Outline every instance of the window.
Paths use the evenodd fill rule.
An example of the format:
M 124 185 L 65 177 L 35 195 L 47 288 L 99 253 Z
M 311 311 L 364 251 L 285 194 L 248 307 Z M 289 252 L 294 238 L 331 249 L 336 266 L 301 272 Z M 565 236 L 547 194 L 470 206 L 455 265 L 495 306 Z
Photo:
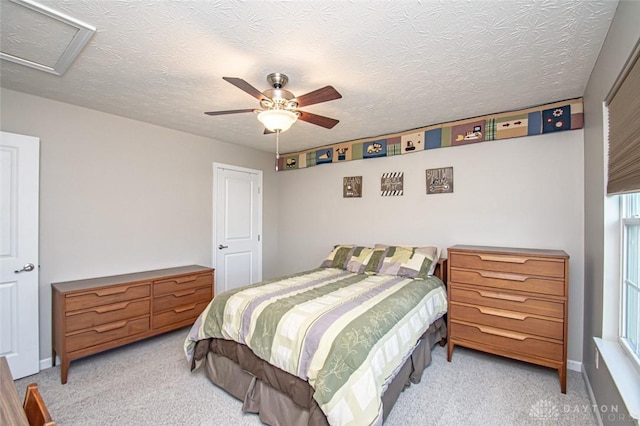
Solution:
M 640 193 L 621 195 L 621 230 L 622 276 L 620 323 L 620 332 L 621 344 L 635 362 L 636 366 L 640 369 Z
M 605 112 L 608 146 L 607 195 L 620 195 L 620 252 L 621 256 L 620 281 L 614 280 L 620 283 L 619 316 L 619 334 L 621 347 L 630 357 L 638 371 L 640 370 L 640 194 L 640 140 L 640 39 L 608 95 L 605 104 Z
M 606 194 L 613 196 L 605 198 L 605 257 L 603 291 L 603 338 L 594 337 L 594 341 L 629 412 L 634 419 L 640 419 L 640 322 L 639 266 L 640 262 L 640 49 L 639 39 L 629 59 L 621 71 L 605 101 L 604 139 L 608 145 L 607 178 Z M 616 221 L 619 226 L 616 230 Z

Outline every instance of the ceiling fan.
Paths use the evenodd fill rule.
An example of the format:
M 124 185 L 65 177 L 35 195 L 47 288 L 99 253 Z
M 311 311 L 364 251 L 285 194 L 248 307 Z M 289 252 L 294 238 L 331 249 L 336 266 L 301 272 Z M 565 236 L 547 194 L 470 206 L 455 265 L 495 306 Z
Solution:
M 298 97 L 284 88 L 288 81 L 288 77 L 281 73 L 272 73 L 267 76 L 267 80 L 271 88 L 261 92 L 243 79 L 232 77 L 223 77 L 223 79 L 254 97 L 260 101 L 260 108 L 205 112 L 205 114 L 213 116 L 239 113 L 254 112 L 258 114 L 258 119 L 266 128 L 264 133 L 279 133 L 288 130 L 297 119 L 329 129 L 333 128 L 340 121 L 335 119 L 299 110 L 299 108 L 340 98 L 343 96 L 331 86 L 326 86 Z

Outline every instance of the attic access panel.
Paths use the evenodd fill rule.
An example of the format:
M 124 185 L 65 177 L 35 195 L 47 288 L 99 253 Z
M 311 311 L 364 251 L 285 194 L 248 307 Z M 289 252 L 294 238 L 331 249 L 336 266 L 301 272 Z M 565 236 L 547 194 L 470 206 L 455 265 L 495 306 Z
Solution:
M 31 68 L 61 76 L 65 73 L 95 32 L 96 28 L 72 17 L 31 0 L 13 0 L 2 3 L 1 24 L 4 33 L 1 38 L 0 50 L 0 58 L 12 62 Z

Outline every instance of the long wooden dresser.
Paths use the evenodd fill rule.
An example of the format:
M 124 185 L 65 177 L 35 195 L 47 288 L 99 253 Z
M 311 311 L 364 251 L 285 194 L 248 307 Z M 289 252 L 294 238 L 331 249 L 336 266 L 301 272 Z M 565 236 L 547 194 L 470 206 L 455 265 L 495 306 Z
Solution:
M 567 338 L 567 315 L 569 256 L 564 251 L 531 249 L 456 245 L 448 249 L 448 360 L 451 361 L 454 346 L 458 345 L 557 369 L 559 374 L 561 392 L 566 394 Z
M 214 272 L 213 268 L 191 265 L 186 266 L 113 276 L 57 283 L 52 283 L 53 347 L 53 361 L 55 366 L 56 354 L 61 358 L 61 380 L 63 384 L 67 382 L 68 369 L 72 360 L 190 325 L 194 322 L 214 296 Z

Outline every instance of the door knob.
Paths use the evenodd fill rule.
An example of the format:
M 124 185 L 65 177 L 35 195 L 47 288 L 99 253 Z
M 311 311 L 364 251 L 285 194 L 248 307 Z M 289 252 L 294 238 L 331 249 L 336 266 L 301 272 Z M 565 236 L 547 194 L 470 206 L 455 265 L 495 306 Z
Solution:
M 28 263 L 24 265 L 22 269 L 18 270 L 15 270 L 14 273 L 27 272 L 33 271 L 35 268 L 34 264 L 30 263 Z
M 229 247 L 226 245 L 219 244 L 218 249 L 224 249 Z

